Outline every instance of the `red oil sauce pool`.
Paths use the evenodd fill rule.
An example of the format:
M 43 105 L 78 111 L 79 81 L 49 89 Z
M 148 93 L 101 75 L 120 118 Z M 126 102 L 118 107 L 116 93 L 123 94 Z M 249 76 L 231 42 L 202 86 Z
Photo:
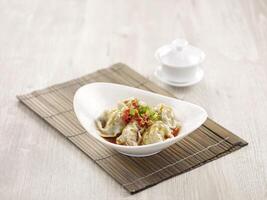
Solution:
M 116 144 L 116 137 L 105 138 L 103 137 L 106 141 Z

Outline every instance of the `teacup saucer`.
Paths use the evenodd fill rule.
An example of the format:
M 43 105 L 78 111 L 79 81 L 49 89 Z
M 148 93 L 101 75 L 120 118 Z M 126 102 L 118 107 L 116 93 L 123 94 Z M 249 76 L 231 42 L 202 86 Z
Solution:
M 155 77 L 161 81 L 162 82 L 169 85 L 177 87 L 184 87 L 191 86 L 199 82 L 203 79 L 204 73 L 204 72 L 202 68 L 199 68 L 196 74 L 194 79 L 192 81 L 186 82 L 179 82 L 179 80 L 175 81 L 171 81 L 164 78 L 163 74 L 162 76 L 161 66 L 159 66 L 154 73 Z

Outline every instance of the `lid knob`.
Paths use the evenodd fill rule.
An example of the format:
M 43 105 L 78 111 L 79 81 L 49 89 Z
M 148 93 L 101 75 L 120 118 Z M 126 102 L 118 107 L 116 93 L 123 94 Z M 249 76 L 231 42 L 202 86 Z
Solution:
M 171 45 L 175 50 L 179 51 L 184 50 L 182 49 L 188 45 L 188 41 L 184 39 L 178 39 L 174 40 L 171 44 Z

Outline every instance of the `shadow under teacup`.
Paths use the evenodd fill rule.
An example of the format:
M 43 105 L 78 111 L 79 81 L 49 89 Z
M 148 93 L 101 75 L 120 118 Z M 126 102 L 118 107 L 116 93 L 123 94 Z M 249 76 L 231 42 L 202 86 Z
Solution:
M 174 41 L 169 45 L 165 45 L 157 50 L 155 56 L 158 61 L 161 65 L 160 73 L 163 77 L 162 78 L 169 81 L 180 83 L 192 82 L 196 78 L 199 71 L 201 67 L 201 63 L 205 60 L 205 56 L 204 52 L 199 49 L 188 44 L 187 40 L 179 39 Z

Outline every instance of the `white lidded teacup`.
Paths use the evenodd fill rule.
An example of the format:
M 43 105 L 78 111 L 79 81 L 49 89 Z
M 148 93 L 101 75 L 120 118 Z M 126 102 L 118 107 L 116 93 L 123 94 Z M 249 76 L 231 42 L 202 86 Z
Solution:
M 175 83 L 187 83 L 194 82 L 194 80 L 201 69 L 201 64 L 205 58 L 205 53 L 198 48 L 188 44 L 187 40 L 181 39 L 176 39 L 170 44 L 161 47 L 156 51 L 155 56 L 158 61 L 161 65 L 161 78 Z M 203 76 L 203 71 L 202 74 Z

